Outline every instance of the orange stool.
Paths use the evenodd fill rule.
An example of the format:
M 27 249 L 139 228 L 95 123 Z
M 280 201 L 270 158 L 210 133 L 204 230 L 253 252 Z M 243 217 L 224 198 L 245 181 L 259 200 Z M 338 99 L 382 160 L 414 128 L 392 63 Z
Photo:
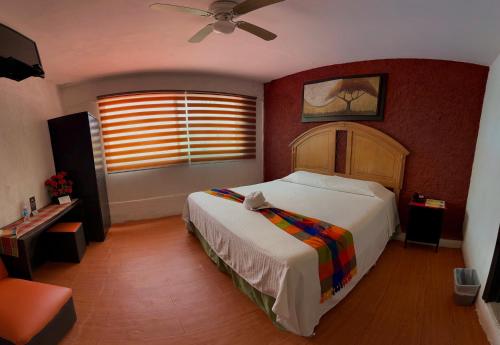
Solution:
M 82 224 L 77 222 L 71 223 L 59 223 L 55 225 L 46 232 L 46 238 L 49 251 L 49 259 L 54 261 L 73 262 L 80 262 L 86 250 L 86 240 Z

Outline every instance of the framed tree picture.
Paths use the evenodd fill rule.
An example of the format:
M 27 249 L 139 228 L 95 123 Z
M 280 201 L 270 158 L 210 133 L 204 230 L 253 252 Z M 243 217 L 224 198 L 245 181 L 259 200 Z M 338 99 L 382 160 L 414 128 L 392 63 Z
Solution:
M 304 84 L 303 93 L 303 101 L 302 122 L 316 122 L 345 120 L 349 121 L 358 120 L 374 120 L 381 121 L 384 117 L 384 107 L 386 92 L 387 74 L 374 74 L 370 75 L 362 75 L 329 79 L 309 82 Z

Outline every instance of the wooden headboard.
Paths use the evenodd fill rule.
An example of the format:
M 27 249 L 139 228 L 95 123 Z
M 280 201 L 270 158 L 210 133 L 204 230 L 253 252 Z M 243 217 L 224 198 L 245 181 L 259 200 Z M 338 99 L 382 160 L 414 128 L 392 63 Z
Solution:
M 296 138 L 290 145 L 292 149 L 292 171 L 300 170 L 330 175 L 337 175 L 351 178 L 374 181 L 379 183 L 392 190 L 398 199 L 403 184 L 405 161 L 409 151 L 398 142 L 383 132 L 367 126 L 351 122 L 333 122 L 313 128 Z M 335 163 L 337 148 L 337 131 L 343 131 L 347 133 L 347 143 L 345 155 L 345 173 L 335 173 Z

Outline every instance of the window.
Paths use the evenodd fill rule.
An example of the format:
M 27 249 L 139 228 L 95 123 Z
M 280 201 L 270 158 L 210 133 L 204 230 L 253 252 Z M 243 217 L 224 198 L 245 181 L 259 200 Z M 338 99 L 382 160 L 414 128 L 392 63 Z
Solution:
M 107 169 L 109 173 L 167 166 L 172 164 L 241 159 L 254 159 L 256 154 L 256 98 L 245 96 L 182 91 L 180 92 L 149 92 L 99 97 L 98 104 L 101 120 Z

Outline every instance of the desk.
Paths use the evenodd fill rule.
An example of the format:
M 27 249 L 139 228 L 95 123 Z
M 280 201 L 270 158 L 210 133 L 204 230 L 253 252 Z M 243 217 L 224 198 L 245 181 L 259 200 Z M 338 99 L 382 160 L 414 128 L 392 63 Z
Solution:
M 11 253 L 3 253 L 1 256 L 3 261 L 9 272 L 10 276 L 32 280 L 33 267 L 45 261 L 46 253 L 46 248 L 43 244 L 42 234 L 54 224 L 61 221 L 76 221 L 81 222 L 83 218 L 83 212 L 82 201 L 78 199 L 74 199 L 71 204 L 67 205 L 58 209 L 54 210 L 54 205 L 50 205 L 39 211 L 42 216 L 44 209 L 53 208 L 48 216 L 43 217 L 43 221 L 36 216 L 29 219 L 33 222 L 33 226 L 26 230 L 20 232 L 16 241 L 17 247 L 17 251 L 15 250 Z M 4 227 L 6 229 L 23 223 L 21 220 Z

